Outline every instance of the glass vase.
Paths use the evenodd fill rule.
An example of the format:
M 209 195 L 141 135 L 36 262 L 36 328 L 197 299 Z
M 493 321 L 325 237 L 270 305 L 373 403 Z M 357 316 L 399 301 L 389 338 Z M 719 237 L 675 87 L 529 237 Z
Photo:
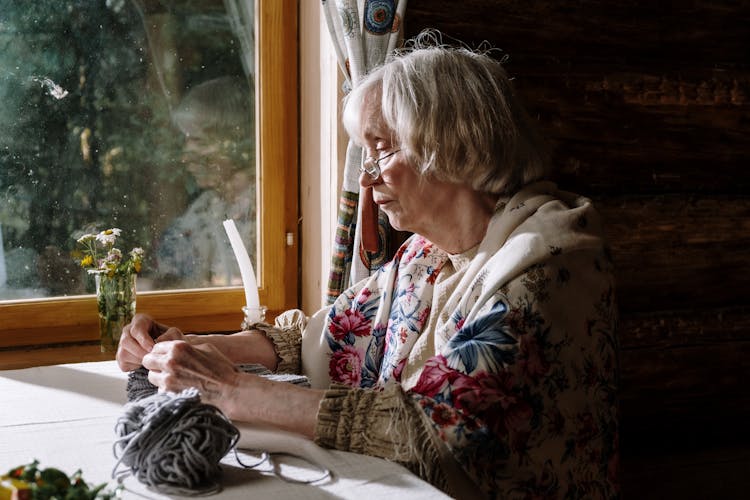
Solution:
M 99 323 L 101 352 L 116 352 L 123 327 L 131 321 L 136 311 L 136 274 L 116 275 L 112 277 L 105 275 L 96 275 L 96 289 Z

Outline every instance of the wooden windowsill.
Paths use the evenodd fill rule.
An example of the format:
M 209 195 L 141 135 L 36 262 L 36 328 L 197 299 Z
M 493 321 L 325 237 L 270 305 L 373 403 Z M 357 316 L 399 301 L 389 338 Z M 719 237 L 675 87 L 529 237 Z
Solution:
M 102 353 L 98 342 L 81 343 L 9 349 L 0 350 L 0 370 L 6 370 L 67 363 L 86 362 L 113 360 L 115 357 L 114 353 Z
M 0 348 L 0 371 L 58 364 L 91 362 L 111 360 L 115 359 L 115 353 L 102 353 L 98 340 L 83 342 L 36 346 L 28 346 L 9 348 Z M 194 332 L 198 334 L 233 334 L 237 330 L 227 331 Z

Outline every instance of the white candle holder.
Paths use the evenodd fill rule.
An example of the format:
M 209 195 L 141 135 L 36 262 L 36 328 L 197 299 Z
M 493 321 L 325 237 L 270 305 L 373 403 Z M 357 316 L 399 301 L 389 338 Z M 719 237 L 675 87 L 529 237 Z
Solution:
M 244 306 L 242 309 L 244 316 L 241 325 L 242 331 L 247 330 L 257 323 L 261 323 L 265 321 L 265 317 L 267 310 L 267 306 L 262 306 L 254 307 Z

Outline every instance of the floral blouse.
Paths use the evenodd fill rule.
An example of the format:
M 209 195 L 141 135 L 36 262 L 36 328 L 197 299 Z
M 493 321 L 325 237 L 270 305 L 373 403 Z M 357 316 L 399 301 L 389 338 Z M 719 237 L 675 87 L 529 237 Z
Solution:
M 421 415 L 406 417 L 412 427 L 426 426 L 471 483 L 488 496 L 498 498 L 612 498 L 618 496 L 617 371 L 616 311 L 610 262 L 602 242 L 598 218 L 589 201 L 557 190 L 546 182 L 507 201 L 490 224 L 485 242 L 461 264 L 418 234 L 406 241 L 390 264 L 340 296 L 330 311 L 323 334 L 329 350 L 329 375 L 332 383 L 383 396 L 397 392 Z M 338 430 L 354 434 L 355 417 L 345 423 L 328 414 L 354 412 L 344 403 L 324 403 L 321 407 L 320 443 L 349 449 L 356 437 L 326 436 L 331 419 Z M 370 426 L 386 426 L 386 430 L 358 426 L 364 441 L 389 440 L 389 424 L 370 419 Z M 433 472 L 429 479 L 458 497 L 467 495 L 450 477 L 441 479 Z M 334 391 L 327 398 L 345 397 Z

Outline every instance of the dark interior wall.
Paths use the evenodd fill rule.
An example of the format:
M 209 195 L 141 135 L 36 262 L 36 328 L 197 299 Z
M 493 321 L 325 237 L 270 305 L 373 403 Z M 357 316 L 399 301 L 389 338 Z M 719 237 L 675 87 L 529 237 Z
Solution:
M 750 164 L 750 1 L 563 1 L 409 0 L 405 22 L 407 37 L 429 27 L 474 46 L 485 40 L 500 49 L 518 91 L 550 143 L 561 186 L 593 198 L 606 220 L 617 273 L 620 311 L 623 490 L 626 498 L 746 498 L 750 477 L 750 285 Z

